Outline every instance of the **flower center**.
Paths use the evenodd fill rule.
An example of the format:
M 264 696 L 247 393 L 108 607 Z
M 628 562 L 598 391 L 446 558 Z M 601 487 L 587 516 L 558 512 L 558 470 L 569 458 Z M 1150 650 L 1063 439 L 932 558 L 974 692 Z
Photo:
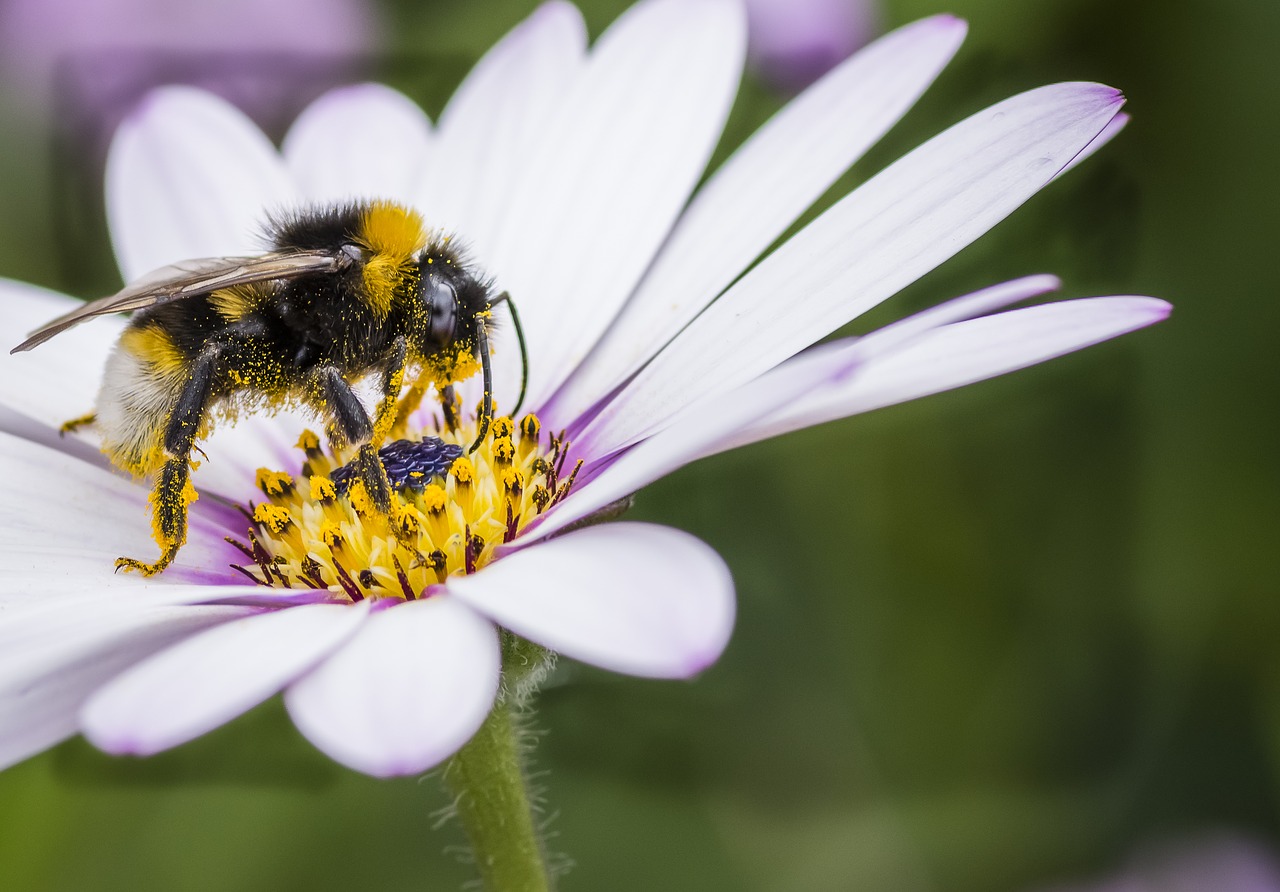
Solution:
M 394 494 L 390 512 L 376 509 L 353 462 L 355 449 L 322 447 L 318 436 L 307 430 L 296 445 L 305 453 L 298 475 L 261 468 L 256 481 L 267 500 L 244 509 L 252 521 L 244 542 L 228 538 L 251 562 L 233 567 L 261 585 L 324 588 L 355 601 L 371 598 L 413 599 L 453 574 L 473 573 L 489 562 L 497 545 L 513 540 L 533 519 L 563 498 L 572 487 L 580 462 L 565 475 L 568 442 L 554 435 L 543 438 L 538 417 L 527 414 L 517 426 L 510 417 L 494 418 L 489 437 L 472 454 L 465 451 L 478 433 L 475 421 L 393 442 L 378 451 Z

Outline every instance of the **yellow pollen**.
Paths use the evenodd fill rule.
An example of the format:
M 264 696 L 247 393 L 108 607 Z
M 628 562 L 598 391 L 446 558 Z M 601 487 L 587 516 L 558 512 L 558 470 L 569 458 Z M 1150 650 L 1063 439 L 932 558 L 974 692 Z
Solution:
M 475 468 L 471 461 L 465 457 L 459 457 L 453 464 L 450 470 L 453 477 L 456 482 L 467 487 L 475 481 Z
M 448 503 L 448 498 L 444 489 L 440 486 L 435 484 L 431 484 L 424 489 L 422 500 L 424 507 L 429 513 L 437 514 L 443 511 Z
M 256 484 L 267 496 L 280 496 L 293 485 L 293 479 L 289 474 L 282 472 L 276 472 L 266 468 L 259 468 L 256 474 Z
M 524 489 L 524 475 L 518 470 L 513 468 L 509 468 L 502 472 L 502 481 L 505 489 L 509 492 L 515 491 L 517 494 Z
M 333 521 L 327 520 L 321 524 L 319 531 L 319 538 L 326 546 L 332 549 L 340 547 L 343 541 L 343 535 L 339 524 Z
M 474 418 L 460 419 L 452 431 L 441 421 L 436 429 L 416 432 L 388 447 L 386 469 L 393 488 L 392 507 L 385 515 L 375 507 L 355 467 L 347 467 L 341 485 L 329 477 L 356 457 L 355 448 L 323 444 L 313 432 L 304 433 L 297 444 L 303 453 L 296 474 L 260 469 L 256 480 L 267 500 L 253 508 L 253 526 L 238 545 L 251 562 L 240 569 L 263 584 L 327 589 L 331 597 L 350 600 L 422 598 L 451 575 L 474 572 L 487 564 L 501 544 L 514 540 L 529 523 L 563 496 L 571 485 L 566 442 L 554 439 L 542 449 L 538 419 L 526 415 L 518 425 L 503 416 L 492 420 L 494 436 L 467 455 L 480 427 Z
M 264 526 L 275 534 L 283 533 L 292 522 L 288 509 L 267 503 L 256 505 L 253 517 L 254 521 Z
M 497 460 L 502 463 L 510 463 L 513 459 L 515 455 L 515 447 L 510 437 L 505 435 L 499 438 L 496 438 L 493 447 L 494 454 Z
M 512 437 L 515 431 L 514 423 L 509 416 L 501 416 L 493 419 L 491 428 L 492 435 L 495 440 Z
M 407 537 L 417 533 L 421 528 L 420 516 L 412 505 L 392 505 L 392 518 L 399 538 Z
M 310 495 L 312 501 L 317 502 L 328 501 L 336 498 L 336 492 L 334 486 L 328 478 L 316 475 L 310 478 Z
M 349 488 L 348 497 L 352 506 L 359 514 L 367 516 L 373 513 L 373 505 L 364 484 L 362 480 L 355 480 Z

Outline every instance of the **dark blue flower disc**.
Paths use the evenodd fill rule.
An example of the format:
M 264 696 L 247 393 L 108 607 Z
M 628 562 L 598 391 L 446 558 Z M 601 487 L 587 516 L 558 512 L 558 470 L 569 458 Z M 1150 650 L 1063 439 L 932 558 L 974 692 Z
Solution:
M 397 440 L 380 449 L 378 454 L 385 468 L 390 485 L 394 489 L 407 488 L 421 490 L 435 479 L 445 476 L 455 459 L 462 455 L 463 449 L 460 445 L 446 443 L 436 437 L 426 437 L 419 441 Z M 330 479 L 338 493 L 345 493 L 358 474 L 357 463 L 353 461 L 331 472 Z

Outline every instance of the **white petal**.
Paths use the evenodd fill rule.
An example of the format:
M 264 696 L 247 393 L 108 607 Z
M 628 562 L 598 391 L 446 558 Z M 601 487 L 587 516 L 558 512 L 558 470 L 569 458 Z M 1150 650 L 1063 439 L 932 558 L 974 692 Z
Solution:
M 86 737 L 99 748 L 115 754 L 150 755 L 188 741 L 232 719 L 282 689 L 351 636 L 368 613 L 366 603 L 355 605 L 311 605 L 244 617 L 192 637 L 131 667 L 96 692 L 80 712 L 80 726 Z
M 752 399 L 707 400 L 701 411 L 691 411 L 677 424 L 595 465 L 567 497 L 539 518 L 509 546 L 500 546 L 499 554 L 513 551 L 540 540 L 628 496 L 647 484 L 672 472 L 769 412 L 794 399 L 795 395 L 847 374 L 851 360 L 840 359 L 839 363 L 807 364 L 781 374 L 764 385 L 751 387 Z
M 28 352 L 10 355 L 9 350 L 36 328 L 81 305 L 80 301 L 23 283 L 0 279 L 0 317 L 3 321 L 4 338 L 0 352 L 0 402 L 28 417 L 55 428 L 67 420 L 83 415 L 93 409 L 106 357 L 124 326 L 123 317 L 104 317 L 71 329 Z
M 10 435 L 0 434 L 0 471 L 5 481 L 5 497 L 0 503 L 0 581 L 11 576 L 46 580 L 50 586 L 74 586 L 91 581 L 99 587 L 137 584 L 136 576 L 113 573 L 114 559 L 122 555 L 147 557 L 157 548 L 152 540 L 148 489 L 89 464 Z M 230 531 L 220 522 L 216 507 L 207 512 L 199 500 L 191 508 L 188 544 L 180 551 L 168 578 L 216 570 L 214 578 L 229 579 L 226 567 L 235 552 L 221 539 Z
M 547 138 L 552 123 L 558 118 L 569 89 L 585 64 L 586 30 L 580 12 L 570 3 L 553 1 L 543 4 L 492 48 L 469 73 L 441 114 L 432 163 L 427 166 L 419 191 L 419 203 L 432 226 L 457 234 L 483 272 L 497 273 L 494 244 L 497 232 L 510 212 L 512 197 L 529 176 L 531 146 Z M 494 361 L 495 394 L 501 405 L 510 406 L 519 387 L 520 371 L 514 331 L 503 316 L 490 340 Z M 458 388 L 464 405 L 474 405 L 480 398 L 480 381 L 473 377 Z
M 382 84 L 368 83 L 334 89 L 312 102 L 292 125 L 283 142 L 283 153 L 287 164 L 305 199 L 322 203 L 360 198 L 380 198 L 412 203 L 417 182 L 429 158 L 430 124 L 422 110 L 408 97 Z
M 31 351 L 15 354 L 0 349 L 0 431 L 15 434 L 104 467 L 109 463 L 94 444 L 93 428 L 62 438 L 55 431 L 63 422 L 94 410 L 106 357 L 126 324 L 121 316 L 99 318 L 71 329 Z M 251 415 L 234 424 L 221 423 L 201 446 L 210 460 L 201 462 L 193 477 L 196 487 L 243 500 L 253 497 L 256 470 L 264 465 L 285 470 L 299 463 L 299 453 L 292 448 L 303 427 L 314 426 L 314 420 L 295 412 L 283 412 L 273 416 Z M 22 283 L 0 280 L 0 311 L 8 335 L 4 342 L 16 344 L 35 328 L 81 304 L 78 300 Z
M 86 634 L 66 634 L 55 637 L 21 661 L 0 657 L 0 769 L 16 763 L 76 733 L 76 715 L 85 700 L 94 690 L 130 664 L 203 629 L 247 614 L 247 607 L 166 607 L 143 610 L 120 610 L 116 616 L 104 620 Z
M 1117 112 L 1123 98 L 1113 89 L 1095 84 L 1058 84 L 1021 94 L 973 116 L 913 151 L 846 197 L 749 272 L 691 324 L 636 377 L 577 440 L 599 455 L 618 449 L 655 432 L 682 407 L 746 383 L 893 294 L 978 238 L 1052 179 L 1077 153 L 1091 142 Z
M 1101 297 L 1060 302 L 1008 312 L 945 326 L 921 337 L 860 367 L 846 379 L 802 393 L 795 401 L 753 423 L 706 454 L 710 454 L 813 425 L 951 389 L 1036 364 L 1150 325 L 1166 318 L 1171 308 L 1163 301 L 1146 297 Z M 794 363 L 806 362 L 802 355 Z
M 529 404 L 535 408 L 585 354 L 629 294 L 666 235 L 706 165 L 734 96 L 744 54 L 745 24 L 741 7 L 727 0 L 645 0 L 626 11 L 599 40 L 560 117 L 547 124 L 548 138 L 529 150 L 535 156 L 524 178 L 526 187 L 513 196 L 495 252 L 492 270 L 518 303 L 531 350 Z
M 464 605 L 444 597 L 437 597 L 396 606 L 371 616 L 353 640 L 286 691 L 285 701 L 296 725 L 311 742 L 335 760 L 359 771 L 379 777 L 419 773 L 442 761 L 466 742 L 483 722 L 492 705 L 499 679 L 500 655 L 496 630 Z
M 456 90 L 440 117 L 435 157 L 425 170 L 418 197 L 431 225 L 455 232 L 475 251 L 482 265 L 490 259 L 492 236 L 509 208 L 512 192 L 521 181 L 529 160 L 529 145 L 539 139 L 565 99 L 565 92 L 583 67 L 587 34 L 579 11 L 567 2 L 546 2 L 486 53 Z
M 256 486 L 256 471 L 263 467 L 295 474 L 301 465 L 303 454 L 295 446 L 303 429 L 321 430 L 322 423 L 301 410 L 286 410 L 273 414 L 251 413 L 232 423 L 220 423 L 206 440 L 198 443 L 206 457 L 199 457 L 200 464 L 192 474 L 193 484 L 202 492 L 208 491 L 240 503 L 261 498 Z
M 106 205 L 116 256 L 126 282 L 163 265 L 190 258 L 257 253 L 264 249 L 260 239 L 266 211 L 291 205 L 298 197 L 280 157 L 266 137 L 245 115 L 221 99 L 195 88 L 172 86 L 153 91 L 119 127 L 108 155 L 106 175 Z
M 734 585 L 726 565 L 710 547 L 684 532 L 661 526 L 633 523 L 611 523 L 580 530 L 506 556 L 473 575 L 450 577 L 448 591 L 509 630 L 567 656 L 618 672 L 649 677 L 685 678 L 701 671 L 717 659 L 730 638 L 735 614 Z
M 551 428 L 561 427 L 596 401 L 651 356 L 727 286 L 915 103 L 958 49 L 967 28 L 952 16 L 937 16 L 900 29 L 863 49 L 789 104 L 737 150 L 697 193 L 627 306 L 543 415 Z
M 854 341 L 852 348 L 821 346 L 730 393 L 697 402 L 684 410 L 663 431 L 625 451 L 619 456 L 588 467 L 585 479 L 563 500 L 520 537 L 520 542 L 532 542 L 599 510 L 684 465 L 720 450 L 723 443 L 796 401 L 798 394 L 821 392 L 848 378 L 854 370 L 935 328 L 1056 289 L 1060 285 L 1056 277 L 1041 274 L 1003 283 L 947 302 L 914 315 Z

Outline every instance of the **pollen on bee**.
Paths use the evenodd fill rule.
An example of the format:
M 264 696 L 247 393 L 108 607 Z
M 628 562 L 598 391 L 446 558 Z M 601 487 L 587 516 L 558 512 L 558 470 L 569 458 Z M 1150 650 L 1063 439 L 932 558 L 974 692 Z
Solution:
M 518 536 L 520 531 L 565 494 L 573 481 L 563 477 L 568 443 L 561 438 L 542 438 L 539 419 L 529 414 L 517 424 L 509 417 L 494 418 L 486 441 L 470 455 L 465 452 L 479 430 L 475 420 L 451 429 L 442 426 L 384 446 L 378 454 L 394 496 L 389 512 L 377 510 L 351 448 L 321 445 L 320 437 L 308 430 L 297 442 L 302 453 L 297 474 L 261 468 L 256 481 L 266 500 L 249 511 L 253 523 L 244 542 L 232 542 L 251 562 L 236 569 L 263 585 L 324 588 L 340 599 L 411 599 L 430 595 L 430 589 L 454 574 L 474 572 L 489 563 L 497 546 Z

